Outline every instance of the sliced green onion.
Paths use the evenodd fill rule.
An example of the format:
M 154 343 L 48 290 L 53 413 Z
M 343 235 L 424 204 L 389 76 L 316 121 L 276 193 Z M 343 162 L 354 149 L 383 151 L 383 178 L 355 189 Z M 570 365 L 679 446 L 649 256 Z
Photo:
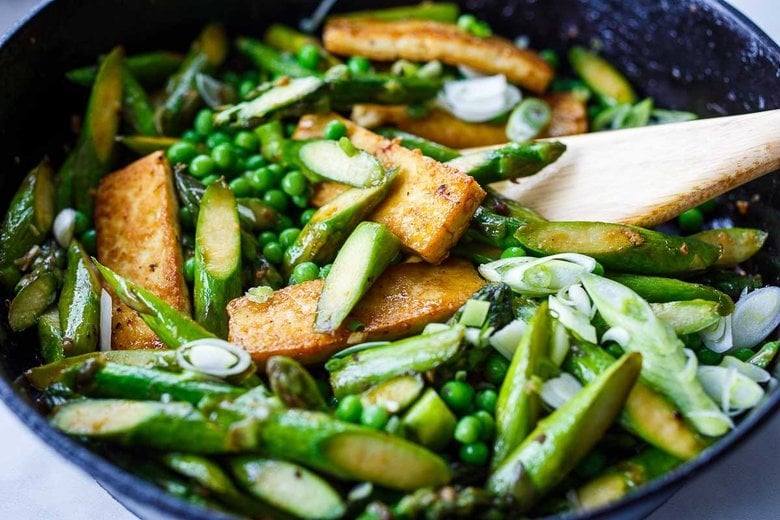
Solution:
M 479 271 L 481 275 L 490 281 L 501 281 L 508 284 L 515 292 L 529 296 L 536 297 L 554 294 L 563 289 L 580 282 L 584 275 L 595 270 L 598 264 L 593 258 L 584 255 L 573 253 L 562 253 L 541 258 L 527 257 L 513 257 L 501 259 L 479 266 Z
M 548 303 L 551 316 L 559 321 L 565 327 L 581 339 L 593 343 L 597 343 L 596 329 L 590 322 L 590 317 L 577 309 L 566 304 L 556 297 L 552 295 L 548 297 Z
M 100 351 L 111 351 L 112 326 L 113 308 L 113 303 L 111 295 L 105 289 L 101 289 L 100 305 L 99 332 L 99 339 Z
M 542 384 L 539 394 L 542 400 L 549 406 L 554 409 L 558 409 L 565 404 L 584 388 L 581 383 L 572 375 L 564 372 L 560 376 L 549 379 Z
M 571 347 L 571 342 L 569 333 L 567 327 L 562 324 L 558 319 L 552 319 L 552 332 L 550 340 L 549 358 L 556 366 L 560 366 L 566 358 Z
M 732 415 L 738 414 L 755 406 L 764 395 L 764 391 L 759 384 L 732 367 L 728 368 L 720 366 L 701 366 L 697 371 L 698 378 L 708 395 L 719 403 L 723 412 Z
M 748 293 L 743 293 L 736 303 L 732 318 L 732 326 L 733 348 L 753 348 L 766 338 L 770 333 L 780 325 L 780 287 L 768 286 Z
M 239 374 L 247 370 L 251 364 L 251 358 L 245 350 L 229 342 L 215 338 L 203 338 L 186 343 L 176 350 L 177 361 L 182 368 L 203 373 L 217 377 L 225 377 Z
M 765 383 L 770 381 L 771 375 L 765 370 L 748 362 L 745 362 L 733 356 L 726 355 L 719 365 L 726 368 L 734 368 L 743 375 L 758 383 Z
M 509 360 L 511 360 L 516 349 L 524 332 L 528 325 L 523 319 L 519 318 L 514 320 L 490 336 L 489 341 L 490 345 L 502 355 Z
M 551 110 L 548 104 L 544 101 L 538 98 L 525 98 L 519 105 L 517 105 L 511 113 L 507 122 L 506 129 L 506 135 L 512 141 L 519 142 L 532 139 L 539 135 L 544 128 L 550 123 L 551 117 Z
M 714 352 L 721 353 L 731 350 L 733 347 L 732 322 L 732 315 L 728 315 L 720 318 L 716 323 L 700 331 L 699 334 L 705 346 Z
M 621 327 L 612 327 L 603 334 L 601 339 L 601 343 L 606 343 L 604 342 L 610 341 L 614 342 L 624 348 L 628 344 L 630 340 L 630 336 L 629 332 L 625 329 Z

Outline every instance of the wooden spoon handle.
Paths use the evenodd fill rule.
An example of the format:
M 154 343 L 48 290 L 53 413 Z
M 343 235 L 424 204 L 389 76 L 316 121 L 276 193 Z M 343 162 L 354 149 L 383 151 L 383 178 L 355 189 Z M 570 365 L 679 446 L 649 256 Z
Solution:
M 780 109 L 765 112 L 622 130 L 570 136 L 556 139 L 567 144 L 567 150 L 559 160 L 536 175 L 517 183 L 507 182 L 494 185 L 501 194 L 524 204 L 552 220 L 584 220 L 628 223 L 651 227 L 672 218 L 688 209 L 760 176 L 780 169 Z

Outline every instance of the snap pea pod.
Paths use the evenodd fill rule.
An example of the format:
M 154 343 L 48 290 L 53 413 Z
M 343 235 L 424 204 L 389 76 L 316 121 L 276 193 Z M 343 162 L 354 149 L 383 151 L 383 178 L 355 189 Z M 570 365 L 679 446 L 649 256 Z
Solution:
M 266 363 L 266 371 L 270 385 L 274 393 L 287 407 L 305 409 L 317 411 L 327 411 L 328 407 L 315 381 L 309 372 L 299 363 L 293 359 L 282 356 L 273 356 Z
M 618 420 L 623 427 L 652 445 L 681 460 L 688 460 L 694 458 L 708 445 L 685 421 L 677 408 L 667 399 L 640 380 L 631 389 Z M 600 347 L 583 341 L 577 341 L 573 345 L 563 364 L 563 369 L 572 374 L 584 384 L 591 382 L 610 367 L 616 359 Z
M 567 147 L 560 142 L 524 142 L 522 143 L 509 143 L 497 149 L 466 154 L 445 163 L 473 177 L 482 185 L 505 180 L 510 180 L 535 174 L 543 168 L 557 160 Z
M 164 51 L 153 52 L 129 56 L 125 58 L 125 64 L 130 73 L 143 85 L 148 88 L 153 88 L 162 85 L 173 74 L 178 70 L 184 58 L 181 54 Z M 88 66 L 69 71 L 65 74 L 70 81 L 83 86 L 91 86 L 94 82 L 98 72 L 98 66 Z
M 400 139 L 400 144 L 405 147 L 411 149 L 419 149 L 423 155 L 434 159 L 441 162 L 453 160 L 461 155 L 459 151 L 438 143 L 398 129 L 388 127 L 384 128 L 375 129 L 374 132 L 389 139 Z
M 57 210 L 73 207 L 91 218 L 93 213 L 95 191 L 101 178 L 110 168 L 119 121 L 123 92 L 123 50 L 117 47 L 108 54 L 99 67 L 96 79 L 92 88 L 81 135 L 77 144 L 58 172 Z
M 621 272 L 630 272 L 640 274 L 668 274 L 701 271 L 712 265 L 719 256 L 719 248 L 695 239 L 678 237 L 629 225 L 594 222 L 529 222 L 520 228 L 514 235 L 522 247 L 544 256 L 567 252 L 579 253 L 593 257 L 606 268 Z
M 94 351 L 97 347 L 99 330 L 101 289 L 99 279 L 89 258 L 81 245 L 76 240 L 72 240 L 68 250 L 68 264 L 59 301 L 59 311 L 61 323 L 63 347 L 66 356 L 78 355 Z
M 607 275 L 609 278 L 629 288 L 650 303 L 661 303 L 699 299 L 713 301 L 718 304 L 718 311 L 723 317 L 732 313 L 734 309 L 734 304 L 730 297 L 722 292 L 709 286 L 670 278 L 629 274 L 620 274 L 615 273 Z
M 578 488 L 576 492 L 577 501 L 581 509 L 590 510 L 615 502 L 638 487 L 657 478 L 669 472 L 680 464 L 680 460 L 658 449 L 650 448 L 631 458 L 620 462 Z
M 593 275 L 584 275 L 582 283 L 602 317 L 610 327 L 619 327 L 627 331 L 629 339 L 623 346 L 624 350 L 640 352 L 644 358 L 643 380 L 670 400 L 699 433 L 712 437 L 724 435 L 734 424 L 706 393 L 696 375 L 696 359 L 686 354 L 682 343 L 671 328 L 655 316 L 649 304 L 629 288 L 609 279 Z
M 226 308 L 229 301 L 241 295 L 241 236 L 237 205 L 232 191 L 222 179 L 207 187 L 202 197 L 200 210 L 197 221 L 195 242 L 194 305 L 195 320 L 208 330 L 223 338 L 227 337 L 228 323 Z
M 592 382 L 586 386 L 565 404 L 539 422 L 536 427 L 526 438 L 488 478 L 487 488 L 495 493 L 512 496 L 522 510 L 527 510 L 543 495 L 549 491 L 563 479 L 602 437 L 617 416 L 638 376 L 642 365 L 642 355 L 631 353 L 624 356 Z
M 169 304 L 149 291 L 129 280 L 118 275 L 108 268 L 93 260 L 104 281 L 123 303 L 139 313 L 144 321 L 166 346 L 174 349 L 188 342 L 199 339 L 216 337 L 215 335 L 207 330 L 190 318 L 174 308 Z
M 534 378 L 538 378 L 539 361 L 546 356 L 550 338 L 551 324 L 547 301 L 541 304 L 525 330 L 515 351 L 504 381 L 501 386 L 495 411 L 496 425 L 496 435 L 491 466 L 494 469 L 498 468 L 512 451 L 520 444 L 533 429 L 538 418 L 539 404 L 537 393 L 528 390 L 534 386 Z
M 329 67 L 340 64 L 340 60 L 328 52 L 317 38 L 297 31 L 286 25 L 275 23 L 270 26 L 266 31 L 263 38 L 266 44 L 284 52 L 295 53 L 299 52 L 304 46 L 314 46 L 318 51 L 326 66 Z
M 55 215 L 55 191 L 52 168 L 45 159 L 27 174 L 11 200 L 0 230 L 0 285 L 9 292 L 20 279 L 22 272 L 16 261 L 26 255 L 32 247 L 42 242 L 52 226 Z
M 157 133 L 154 120 L 154 110 L 151 105 L 147 95 L 143 88 L 135 77 L 129 70 L 125 61 L 122 76 L 123 85 L 122 106 L 122 114 L 125 120 L 133 130 L 138 134 L 146 136 L 155 136 Z
M 199 36 L 192 45 L 187 55 L 176 74 L 170 79 L 166 88 L 167 96 L 163 103 L 159 106 L 155 114 L 155 122 L 158 132 L 162 135 L 178 135 L 188 123 L 202 103 L 201 97 L 196 87 L 196 78 L 199 73 L 211 73 L 221 65 L 227 56 L 229 44 L 223 28 L 218 25 L 212 24 L 205 27 Z
M 693 238 L 720 248 L 720 255 L 714 265 L 721 266 L 733 266 L 745 261 L 758 252 L 765 242 L 768 235 L 765 231 L 749 228 L 726 228 L 703 231 L 690 236 Z

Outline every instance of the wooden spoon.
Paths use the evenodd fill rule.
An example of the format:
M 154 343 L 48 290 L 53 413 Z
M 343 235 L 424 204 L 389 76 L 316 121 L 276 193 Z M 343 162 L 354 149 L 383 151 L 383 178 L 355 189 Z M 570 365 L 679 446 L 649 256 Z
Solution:
M 699 204 L 760 176 L 780 169 L 780 109 L 763 112 L 669 124 L 556 138 L 567 145 L 567 150 L 557 161 L 534 176 L 515 182 L 504 182 L 494 185 L 498 192 L 537 211 L 550 220 L 582 220 L 625 223 L 652 226 L 668 220 Z

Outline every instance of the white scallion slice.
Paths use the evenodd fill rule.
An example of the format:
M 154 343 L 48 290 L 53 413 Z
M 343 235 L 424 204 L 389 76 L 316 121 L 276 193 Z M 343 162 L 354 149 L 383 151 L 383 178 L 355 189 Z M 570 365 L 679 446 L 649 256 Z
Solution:
M 490 336 L 489 342 L 491 346 L 506 358 L 511 360 L 524 332 L 527 327 L 527 323 L 523 320 L 519 318 L 512 321 L 504 327 Z
M 101 290 L 100 305 L 99 334 L 99 339 L 100 351 L 111 351 L 112 323 L 112 319 L 113 303 L 112 298 L 108 292 L 104 289 Z
M 548 303 L 551 315 L 572 332 L 581 339 L 593 343 L 597 343 L 596 329 L 590 322 L 590 318 L 579 310 L 564 303 L 556 297 L 552 295 L 548 297 Z
M 770 381 L 771 377 L 769 372 L 751 363 L 747 363 L 733 356 L 725 356 L 719 365 L 728 368 L 734 368 L 739 372 L 749 378 L 758 383 L 766 383 Z
M 742 295 L 736 303 L 732 318 L 732 328 L 733 348 L 753 348 L 766 338 L 780 323 L 780 287 L 768 286 Z
M 698 378 L 707 394 L 717 402 L 720 402 L 722 410 L 729 414 L 737 414 L 753 407 L 759 402 L 764 395 L 764 391 L 759 384 L 741 373 L 735 368 L 730 368 L 719 366 L 700 366 L 697 373 Z
M 629 332 L 625 329 L 620 327 L 612 327 L 605 332 L 602 336 L 601 341 L 603 343 L 608 341 L 612 341 L 616 343 L 622 347 L 624 347 L 628 344 L 630 340 L 630 336 Z
M 54 237 L 60 246 L 67 248 L 73 238 L 75 227 L 76 211 L 71 208 L 65 208 L 58 213 L 53 223 L 52 229 Z
M 479 272 L 490 281 L 501 281 L 508 284 L 516 292 L 529 296 L 536 297 L 554 294 L 563 289 L 580 282 L 584 274 L 593 271 L 598 263 L 592 258 L 584 255 L 573 253 L 562 253 L 541 258 L 527 257 L 518 257 L 498 260 L 479 266 Z
M 468 122 L 484 122 L 495 118 L 507 112 L 520 102 L 522 97 L 520 91 L 515 86 L 508 83 L 504 75 L 495 75 L 446 82 L 438 98 L 440 105 L 458 118 Z
M 225 377 L 242 373 L 250 367 L 251 359 L 248 353 L 243 349 L 229 342 L 215 338 L 205 338 L 186 343 L 176 350 L 177 361 L 182 368 L 218 377 Z
M 543 383 L 540 392 L 541 399 L 549 406 L 554 409 L 558 409 L 565 404 L 577 394 L 583 388 L 581 383 L 572 375 L 564 372 L 559 376 L 548 380 Z
M 565 359 L 571 347 L 570 337 L 567 329 L 559 320 L 553 319 L 552 332 L 550 340 L 550 347 L 549 358 L 556 366 L 560 366 Z
M 719 319 L 718 322 L 698 333 L 699 334 L 705 346 L 716 353 L 722 353 L 731 350 L 733 347 L 732 324 L 732 314 Z

